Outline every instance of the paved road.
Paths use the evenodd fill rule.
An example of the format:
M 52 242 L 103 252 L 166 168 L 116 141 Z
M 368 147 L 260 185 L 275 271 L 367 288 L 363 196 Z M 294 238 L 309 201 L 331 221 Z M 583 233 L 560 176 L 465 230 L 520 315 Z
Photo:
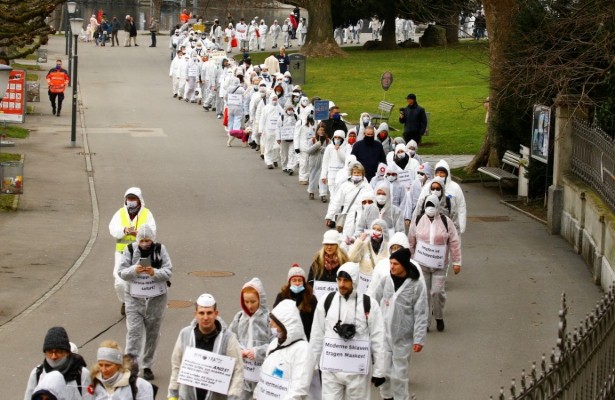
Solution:
M 121 204 L 125 188 L 135 185 L 142 187 L 147 205 L 156 216 L 160 241 L 168 246 L 174 265 L 173 285 L 169 296 L 171 300 L 192 301 L 205 290 L 214 293 L 220 304 L 222 318 L 229 319 L 239 308 L 238 297 L 241 284 L 253 276 L 262 277 L 271 299 L 284 282 L 288 267 L 295 261 L 307 268 L 323 232 L 324 205 L 308 199 L 304 187 L 278 170 L 268 171 L 253 151 L 237 147 L 227 148 L 225 133 L 213 113 L 204 113 L 200 107 L 171 99 L 168 75 L 168 51 L 164 48 L 137 48 L 80 46 L 79 78 L 83 104 L 82 127 L 77 148 L 69 148 L 69 103 L 59 119 L 50 115 L 43 102 L 39 105 L 45 114 L 29 119 L 29 126 L 39 129 L 16 148 L 26 154 L 26 190 L 19 213 L 0 216 L 1 247 L 0 272 L 1 304 L 0 351 L 11 364 L 0 371 L 0 384 L 7 399 L 22 396 L 29 370 L 42 360 L 41 345 L 48 326 L 63 325 L 91 364 L 98 344 L 104 337 L 124 342 L 125 331 L 111 277 L 113 242 L 107 231 L 108 220 Z M 560 237 L 549 236 L 542 225 L 500 204 L 497 191 L 474 184 L 463 186 L 469 206 L 469 225 L 463 240 L 464 271 L 450 280 L 446 332 L 429 334 L 424 351 L 414 357 L 411 366 L 412 391 L 421 399 L 485 399 L 554 345 L 560 295 L 565 290 L 570 300 L 571 325 L 589 310 L 601 293 L 592 283 L 583 262 Z M 178 331 L 192 319 L 192 308 L 168 308 L 154 372 L 164 395 L 168 382 L 170 353 Z M 62 287 L 28 312 L 17 315 L 47 291 L 73 265 L 74 273 Z M 232 277 L 206 278 L 189 274 L 196 271 L 232 271 Z M 51 38 L 50 60 L 63 52 L 63 40 Z M 90 182 L 95 192 L 94 214 L 91 207 Z M 74 264 L 86 248 L 84 263 Z M 87 173 L 88 163 L 87 151 L 93 165 Z

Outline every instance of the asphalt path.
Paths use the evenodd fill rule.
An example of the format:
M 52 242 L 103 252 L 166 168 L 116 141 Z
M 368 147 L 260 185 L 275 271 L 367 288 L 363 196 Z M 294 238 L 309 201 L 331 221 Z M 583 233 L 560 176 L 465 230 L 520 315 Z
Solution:
M 112 270 L 114 242 L 108 233 L 107 224 L 122 203 L 124 191 L 131 186 L 141 186 L 147 206 L 157 218 L 158 240 L 167 246 L 175 268 L 168 299 L 192 302 L 202 293 L 209 292 L 217 298 L 222 318 L 228 322 L 239 309 L 239 292 L 242 284 L 254 276 L 262 278 L 268 292 L 269 306 L 286 278 L 287 269 L 296 261 L 307 270 L 322 237 L 325 205 L 309 200 L 304 186 L 297 185 L 297 176 L 289 177 L 278 170 L 267 170 L 255 151 L 236 146 L 227 149 L 225 132 L 215 114 L 171 97 L 171 82 L 168 76 L 169 52 L 165 47 L 147 48 L 148 40 L 141 36 L 139 48 L 99 48 L 89 45 L 79 47 L 79 78 L 83 116 L 79 147 L 89 150 L 99 223 L 95 239 L 82 265 L 59 290 L 27 314 L 0 329 L 0 350 L 8 367 L 0 370 L 3 398 L 21 398 L 30 369 L 42 361 L 41 344 L 49 326 L 63 325 L 90 365 L 94 362 L 96 348 L 103 339 L 114 339 L 124 346 L 126 329 L 113 288 Z M 487 398 L 555 344 L 560 296 L 565 290 L 571 305 L 569 327 L 587 313 L 601 294 L 599 288 L 593 285 L 584 263 L 561 238 L 548 235 L 543 225 L 500 204 L 498 192 L 475 185 L 464 185 L 468 207 L 468 228 L 463 237 L 463 271 L 450 279 L 445 333 L 429 332 L 423 353 L 413 356 L 411 364 L 411 390 L 421 399 L 474 399 Z M 170 355 L 179 330 L 192 320 L 193 307 L 169 308 L 164 319 L 154 372 L 164 399 L 170 371 Z M 74 251 L 87 246 L 90 225 L 97 220 L 82 216 Z M 86 173 L 79 186 L 81 202 L 89 202 Z M 230 277 L 198 277 L 190 272 L 232 272 Z

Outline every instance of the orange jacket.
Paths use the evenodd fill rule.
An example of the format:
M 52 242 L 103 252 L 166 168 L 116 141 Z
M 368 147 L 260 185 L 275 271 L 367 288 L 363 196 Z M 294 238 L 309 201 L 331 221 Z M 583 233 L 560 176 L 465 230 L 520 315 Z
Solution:
M 55 69 L 50 70 L 46 77 L 47 82 L 49 87 L 49 91 L 52 93 L 63 93 L 70 80 L 67 71 L 64 69 Z

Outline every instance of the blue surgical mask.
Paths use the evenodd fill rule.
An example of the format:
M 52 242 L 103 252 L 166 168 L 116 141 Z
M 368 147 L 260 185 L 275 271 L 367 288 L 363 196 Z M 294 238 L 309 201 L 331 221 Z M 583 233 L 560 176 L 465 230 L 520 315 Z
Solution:
M 336 120 L 340 120 L 341 118 L 340 114 L 333 114 L 333 119 Z
M 290 288 L 291 291 L 296 294 L 301 293 L 305 289 L 303 285 L 299 286 L 297 286 L 291 285 Z

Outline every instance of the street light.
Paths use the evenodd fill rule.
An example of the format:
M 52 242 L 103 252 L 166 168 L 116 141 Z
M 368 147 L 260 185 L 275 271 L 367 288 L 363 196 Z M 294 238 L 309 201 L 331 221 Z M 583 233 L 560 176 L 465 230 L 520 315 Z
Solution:
M 83 26 L 83 18 L 70 18 L 71 30 L 74 37 L 74 46 L 75 44 L 73 60 L 74 58 L 73 66 L 74 70 L 71 79 L 74 81 L 72 87 L 73 87 L 72 110 L 71 133 L 71 146 L 74 147 L 76 146 L 76 127 L 77 105 L 77 88 L 78 84 L 77 80 L 78 74 L 78 35 L 81 30 Z
M 68 22 L 69 18 L 69 14 L 71 15 L 76 12 L 77 4 L 76 2 L 67 2 L 67 10 L 66 25 L 67 25 L 65 29 L 67 33 L 66 37 L 67 37 L 66 51 L 66 55 L 68 55 L 68 72 L 70 80 L 68 86 L 71 86 L 72 76 L 72 29 L 69 30 L 71 27 Z

